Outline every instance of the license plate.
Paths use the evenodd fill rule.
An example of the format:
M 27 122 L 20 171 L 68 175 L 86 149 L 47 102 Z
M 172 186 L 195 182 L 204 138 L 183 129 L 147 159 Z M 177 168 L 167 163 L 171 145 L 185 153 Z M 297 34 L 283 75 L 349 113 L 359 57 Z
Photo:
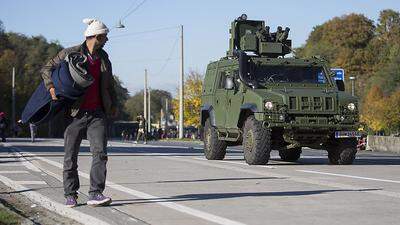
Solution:
M 361 137 L 361 134 L 359 132 L 355 131 L 336 131 L 335 134 L 335 138 L 352 138 L 357 137 L 357 138 Z

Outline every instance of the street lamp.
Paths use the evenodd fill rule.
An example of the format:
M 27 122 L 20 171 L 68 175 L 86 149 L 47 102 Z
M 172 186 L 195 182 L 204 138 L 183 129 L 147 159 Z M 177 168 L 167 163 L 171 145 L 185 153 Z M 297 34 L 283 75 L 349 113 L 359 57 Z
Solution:
M 349 77 L 349 78 L 351 82 L 351 92 L 352 96 L 355 96 L 355 79 L 357 79 L 353 76 Z
M 121 20 L 119 20 L 118 24 L 114 27 L 120 29 L 125 28 L 125 25 L 123 25 Z
M 13 137 L 15 137 L 16 123 L 15 125 L 16 119 L 15 105 L 16 103 L 16 96 L 15 79 L 15 67 L 13 67 L 12 72 L 12 121 Z

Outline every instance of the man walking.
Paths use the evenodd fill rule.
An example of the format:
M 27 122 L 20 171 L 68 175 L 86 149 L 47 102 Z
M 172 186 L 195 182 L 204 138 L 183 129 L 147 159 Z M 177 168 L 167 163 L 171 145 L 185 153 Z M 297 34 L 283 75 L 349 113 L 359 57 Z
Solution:
M 133 143 L 137 144 L 139 140 L 143 140 L 143 144 L 147 144 L 146 125 L 146 121 L 143 115 L 141 113 L 137 118 L 139 124 L 138 125 L 138 129 L 136 141 Z
M 107 118 L 116 116 L 117 112 L 115 105 L 116 99 L 111 64 L 103 47 L 108 40 L 107 35 L 109 31 L 105 24 L 98 20 L 94 19 L 85 19 L 82 21 L 88 25 L 84 33 L 85 41 L 80 45 L 65 49 L 60 52 L 43 67 L 42 71 L 42 75 L 46 88 L 48 89 L 53 100 L 58 100 L 53 83 L 51 79 L 51 73 L 70 52 L 79 52 L 87 56 L 86 68 L 89 74 L 93 76 L 94 80 L 91 86 L 87 89 L 85 94 L 73 104 L 70 110 L 70 114 L 73 118 L 73 120 L 66 129 L 64 135 L 64 148 L 63 183 L 67 207 L 73 207 L 77 205 L 77 192 L 80 186 L 79 181 L 77 160 L 81 142 L 85 135 L 85 133 L 90 143 L 90 150 L 92 154 L 92 163 L 90 173 L 90 184 L 88 205 L 98 206 L 111 204 L 111 198 L 107 197 L 102 194 L 105 188 L 106 177 L 107 149 L 106 151 L 107 141 L 106 134 Z

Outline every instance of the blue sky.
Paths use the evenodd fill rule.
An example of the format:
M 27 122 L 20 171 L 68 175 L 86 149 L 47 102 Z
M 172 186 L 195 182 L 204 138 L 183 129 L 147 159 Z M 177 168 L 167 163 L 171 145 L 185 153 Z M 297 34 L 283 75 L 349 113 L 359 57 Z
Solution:
M 291 27 L 290 37 L 295 47 L 301 46 L 306 40 L 313 27 L 323 23 L 334 17 L 354 12 L 363 14 L 376 21 L 381 10 L 390 8 L 400 12 L 400 1 L 390 0 L 352 0 L 322 1 L 300 0 L 272 1 L 265 0 L 253 1 L 228 0 L 214 1 L 205 0 L 201 1 L 179 0 L 146 0 L 140 8 L 124 19 L 125 29 L 113 29 L 109 35 L 110 39 L 105 48 L 108 52 L 113 65 L 114 74 L 118 75 L 132 94 L 142 89 L 144 69 L 148 68 L 149 78 L 149 85 L 153 88 L 164 89 L 175 93 L 179 78 L 179 31 L 178 27 L 181 23 L 184 27 L 185 72 L 192 70 L 204 73 L 208 62 L 224 56 L 228 47 L 228 34 L 230 22 L 243 13 L 247 14 L 249 19 L 266 20 L 272 31 L 279 25 Z M 81 1 L 56 1 L 46 0 L 28 1 L 16 0 L 10 1 L 0 0 L 0 18 L 3 22 L 7 31 L 22 33 L 26 35 L 42 35 L 50 41 L 57 40 L 65 47 L 75 45 L 83 41 L 83 32 L 86 26 L 82 22 L 82 18 L 98 18 L 112 28 L 131 6 L 140 4 L 143 0 L 123 0 L 105 1 L 101 0 L 93 1 L 89 0 Z M 154 32 L 144 32 L 160 28 L 170 28 Z

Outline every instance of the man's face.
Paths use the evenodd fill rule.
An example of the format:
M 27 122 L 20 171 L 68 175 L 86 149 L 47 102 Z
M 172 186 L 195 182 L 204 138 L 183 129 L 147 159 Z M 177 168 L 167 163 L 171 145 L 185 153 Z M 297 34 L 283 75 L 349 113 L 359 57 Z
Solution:
M 95 45 L 99 48 L 103 48 L 106 42 L 108 41 L 107 34 L 98 34 L 100 35 L 96 35 L 96 43 Z

